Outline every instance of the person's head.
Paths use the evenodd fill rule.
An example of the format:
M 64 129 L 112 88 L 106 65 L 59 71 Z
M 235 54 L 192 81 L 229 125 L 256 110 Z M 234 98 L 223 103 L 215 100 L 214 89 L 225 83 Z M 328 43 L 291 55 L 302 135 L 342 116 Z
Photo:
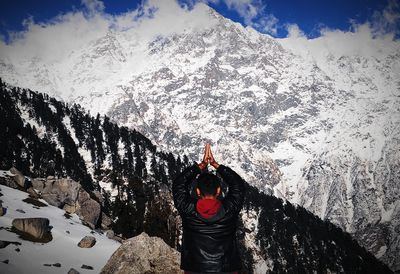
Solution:
M 196 192 L 198 196 L 198 197 L 202 198 L 211 199 L 216 199 L 221 192 L 220 179 L 215 175 L 214 174 L 205 172 L 205 173 L 200 174 L 197 179 L 197 183 Z

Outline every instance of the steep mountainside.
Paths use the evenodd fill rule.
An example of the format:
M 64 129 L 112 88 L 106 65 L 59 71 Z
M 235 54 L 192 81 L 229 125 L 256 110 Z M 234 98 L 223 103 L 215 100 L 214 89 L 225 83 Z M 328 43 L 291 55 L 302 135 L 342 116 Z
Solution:
M 78 103 L 93 113 L 107 114 L 110 120 L 146 135 L 152 143 L 175 154 L 186 154 L 191 159 L 196 159 L 201 152 L 201 144 L 207 140 L 211 141 L 217 155 L 241 174 L 250 184 L 267 193 L 305 207 L 324 220 L 329 220 L 354 236 L 364 246 L 396 270 L 400 270 L 400 234 L 398 229 L 400 220 L 400 175 L 399 171 L 400 101 L 400 46 L 396 41 L 385 44 L 377 38 L 364 47 L 348 46 L 348 50 L 331 49 L 338 43 L 323 37 L 309 41 L 303 37 L 276 39 L 226 19 L 204 4 L 198 4 L 190 11 L 176 10 L 172 20 L 162 21 L 160 9 L 130 28 L 122 30 L 110 30 L 88 41 L 79 40 L 79 45 L 58 56 L 38 55 L 19 58 L 17 52 L 5 47 L 0 56 L 0 75 L 10 83 L 43 91 L 71 103 Z M 380 48 L 372 54 L 368 48 Z
M 100 190 L 103 197 L 102 210 L 113 218 L 112 230 L 125 237 L 132 237 L 144 231 L 150 235 L 159 236 L 170 246 L 180 250 L 181 244 L 181 220 L 173 205 L 171 191 L 171 181 L 181 169 L 190 164 L 184 155 L 183 160 L 178 157 L 158 151 L 154 145 L 138 132 L 120 127 L 99 115 L 95 118 L 77 105 L 68 105 L 46 95 L 29 90 L 9 86 L 0 80 L 0 115 L 4 118 L 0 122 L 0 169 L 8 169 L 15 166 L 29 176 L 69 176 L 78 181 L 88 190 Z M 323 221 L 305 209 L 259 191 L 256 187 L 246 184 L 246 198 L 238 223 L 238 237 L 243 260 L 242 273 L 285 273 L 289 272 L 320 273 L 392 273 L 387 267 L 352 239 L 350 235 L 328 221 Z

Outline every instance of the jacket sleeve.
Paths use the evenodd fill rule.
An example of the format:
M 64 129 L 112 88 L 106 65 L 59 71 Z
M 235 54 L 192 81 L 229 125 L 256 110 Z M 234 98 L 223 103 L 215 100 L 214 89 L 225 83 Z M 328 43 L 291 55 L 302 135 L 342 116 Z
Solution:
M 181 216 L 183 216 L 189 213 L 194 210 L 195 200 L 190 195 L 189 190 L 189 186 L 192 181 L 196 178 L 196 175 L 201 173 L 201 170 L 197 164 L 188 167 L 181 172 L 173 181 L 172 187 L 173 197 L 174 204 L 178 211 Z
M 245 192 L 245 181 L 234 171 L 230 168 L 221 164 L 220 164 L 217 171 L 221 176 L 225 183 L 228 185 L 229 189 L 228 193 L 226 197 L 223 201 L 224 206 L 226 213 L 230 212 L 234 214 L 239 212 L 242 209 L 244 200 Z

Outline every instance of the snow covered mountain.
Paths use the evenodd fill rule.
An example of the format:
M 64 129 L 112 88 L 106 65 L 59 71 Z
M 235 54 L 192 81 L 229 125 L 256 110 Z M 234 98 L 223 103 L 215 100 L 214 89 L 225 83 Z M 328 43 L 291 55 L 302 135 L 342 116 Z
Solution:
M 131 237 L 144 232 L 161 238 L 164 242 L 180 251 L 181 247 L 182 221 L 173 203 L 171 189 L 172 181 L 182 169 L 190 165 L 186 156 L 175 158 L 172 154 L 159 151 L 147 138 L 136 131 L 111 123 L 108 117 L 92 116 L 75 104 L 69 105 L 44 94 L 8 85 L 0 80 L 0 116 L 5 118 L 0 121 L 0 169 L 11 170 L 0 173 L 0 184 L 28 191 L 32 196 L 31 203 L 43 205 L 37 199 L 41 198 L 71 214 L 77 213 L 84 223 L 92 228 L 107 229 L 106 235 L 119 241 L 124 237 Z M 243 258 L 242 270 L 247 273 L 276 273 L 299 272 L 314 273 L 392 273 L 389 268 L 359 245 L 350 235 L 328 221 L 324 221 L 302 207 L 264 193 L 245 182 L 246 193 L 243 208 L 239 215 L 237 233 L 238 245 Z M 0 199 L 0 214 L 2 219 L 10 209 L 9 205 L 4 209 Z M 9 222 L 0 220 L 4 224 L 3 229 L 13 232 Z M 1 253 L 6 258 L 3 263 L 10 263 L 8 249 Z M 23 257 L 17 264 L 23 264 L 27 258 Z M 43 265 L 59 267 L 59 263 L 49 264 Z M 31 212 L 30 217 L 34 217 L 39 212 Z M 8 233 L 2 240 L 9 240 Z M 30 178 L 31 186 L 25 179 Z M 224 185 L 223 193 L 227 194 Z M 14 209 L 23 214 L 20 209 Z
M 211 141 L 216 157 L 242 174 L 247 181 L 262 190 L 303 206 L 324 219 L 330 220 L 356 237 L 360 243 L 395 270 L 400 270 L 400 235 L 398 231 L 400 216 L 400 141 L 400 47 L 398 42 L 368 37 L 368 29 L 360 28 L 356 34 L 336 33 L 311 40 L 295 34 L 285 39 L 276 39 L 226 19 L 204 4 L 199 4 L 189 11 L 185 11 L 170 1 L 156 1 L 157 10 L 145 9 L 145 16 L 135 20 L 128 28 L 102 26 L 100 14 L 90 18 L 84 23 L 97 22 L 101 31 L 83 37 L 79 32 L 74 41 L 61 49 L 48 36 L 36 43 L 47 46 L 45 51 L 30 51 L 29 42 L 0 46 L 0 75 L 6 81 L 12 84 L 45 92 L 69 102 L 79 103 L 93 113 L 99 112 L 108 115 L 119 124 L 138 130 L 163 149 L 195 159 L 199 157 L 205 141 Z M 56 25 L 47 28 L 57 29 Z

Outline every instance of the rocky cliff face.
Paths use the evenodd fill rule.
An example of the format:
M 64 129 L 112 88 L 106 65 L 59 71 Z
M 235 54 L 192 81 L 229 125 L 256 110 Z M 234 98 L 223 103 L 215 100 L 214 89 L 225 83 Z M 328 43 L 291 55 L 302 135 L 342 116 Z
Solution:
M 395 42 L 383 48 L 379 54 L 369 55 L 361 51 L 335 51 L 321 46 L 324 42 L 323 38 L 308 42 L 301 39 L 276 39 L 227 20 L 210 8 L 201 4 L 184 16 L 185 24 L 179 19 L 171 25 L 173 30 L 146 35 L 144 26 L 150 26 L 153 21 L 149 19 L 140 26 L 124 31 L 110 31 L 53 63 L 46 62 L 37 56 L 23 62 L 14 61 L 11 55 L 4 58 L 0 73 L 5 80 L 24 86 L 49 92 L 69 102 L 76 102 L 95 112 L 107 113 L 118 124 L 137 129 L 162 148 L 197 160 L 205 140 L 211 141 L 217 156 L 244 176 L 247 181 L 261 190 L 305 207 L 323 219 L 330 220 L 356 237 L 360 243 L 395 269 L 400 269 L 395 259 L 399 254 L 398 234 L 399 210 L 398 198 L 400 194 L 398 169 L 400 125 L 399 72 L 400 46 Z M 377 39 L 372 46 L 381 47 Z

